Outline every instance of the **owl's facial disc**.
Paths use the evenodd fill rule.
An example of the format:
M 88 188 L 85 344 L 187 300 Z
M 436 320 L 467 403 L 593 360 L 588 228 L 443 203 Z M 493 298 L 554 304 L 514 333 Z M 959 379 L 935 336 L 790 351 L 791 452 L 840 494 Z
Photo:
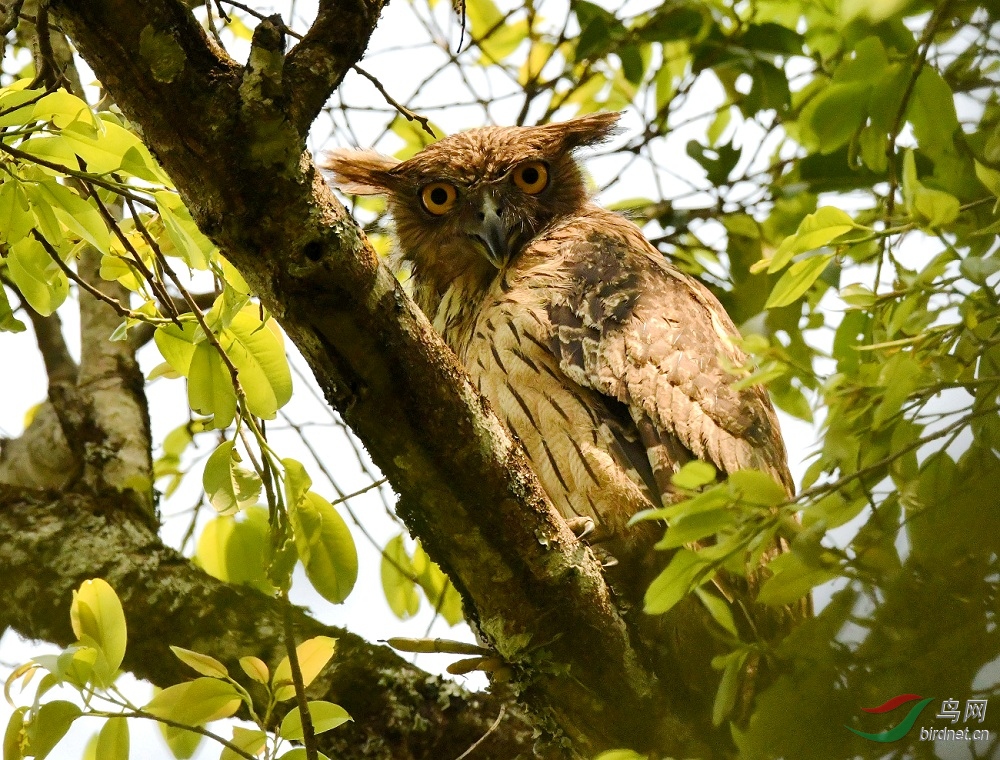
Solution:
M 508 240 L 510 232 L 500 217 L 495 199 L 489 194 L 485 194 L 478 213 L 478 224 L 468 233 L 482 244 L 483 252 L 491 264 L 499 270 L 507 263 L 510 253 Z

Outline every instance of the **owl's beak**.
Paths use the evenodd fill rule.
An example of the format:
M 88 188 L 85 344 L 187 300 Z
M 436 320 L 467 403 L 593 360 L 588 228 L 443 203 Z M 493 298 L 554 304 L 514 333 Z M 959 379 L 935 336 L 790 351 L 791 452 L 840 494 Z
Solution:
M 487 195 L 483 200 L 479 215 L 480 223 L 472 232 L 472 236 L 482 242 L 485 255 L 492 265 L 500 269 L 506 264 L 509 256 L 509 247 L 507 242 L 508 232 L 498 213 L 497 204 L 491 196 Z

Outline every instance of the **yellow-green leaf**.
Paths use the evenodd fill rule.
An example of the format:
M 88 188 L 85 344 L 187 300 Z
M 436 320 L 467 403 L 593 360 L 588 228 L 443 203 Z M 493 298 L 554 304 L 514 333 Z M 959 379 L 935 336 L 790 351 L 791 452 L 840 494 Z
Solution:
M 416 591 L 415 571 L 405 548 L 403 535 L 399 535 L 389 541 L 382 553 L 381 568 L 381 580 L 386 599 L 393 613 L 400 619 L 406 619 L 413 616 L 419 609 L 420 599 Z
M 189 374 L 192 360 L 197 344 L 204 339 L 204 334 L 195 321 L 182 322 L 181 327 L 173 323 L 159 326 L 154 333 L 154 341 L 164 359 L 175 371 L 184 376 Z
M 815 213 L 807 215 L 800 224 L 795 234 L 784 239 L 775 255 L 767 264 L 767 273 L 775 273 L 786 266 L 797 254 L 808 252 L 827 245 L 835 239 L 858 226 L 849 215 L 836 207 L 826 206 L 818 209 Z M 761 267 L 755 265 L 754 270 L 758 272 Z
M 130 749 L 130 737 L 127 719 L 120 717 L 114 717 L 108 719 L 101 729 L 97 739 L 96 750 L 96 757 L 100 760 L 128 760 Z
M 121 603 L 114 590 L 105 580 L 97 578 L 84 581 L 78 590 L 74 592 L 71 607 L 71 621 L 73 630 L 78 639 L 83 640 L 86 636 L 96 645 L 107 660 L 108 665 L 112 672 L 118 670 L 126 652 L 127 634 L 126 621 Z
M 273 419 L 278 409 L 289 401 L 292 391 L 291 373 L 285 353 L 283 336 L 275 321 L 270 319 L 265 322 L 260 319 L 259 306 L 248 304 L 233 319 L 228 329 L 224 330 L 220 336 L 220 343 L 238 370 L 240 383 L 246 395 L 249 409 L 254 415 L 267 419 Z
M 19 182 L 12 178 L 7 178 L 0 186 L 0 240 L 10 245 L 19 241 L 28 234 L 34 223 L 27 196 Z
M 158 693 L 143 709 L 155 716 L 192 726 L 198 726 L 233 715 L 239 707 L 241 702 L 240 695 L 232 684 L 215 678 L 201 677 L 192 681 L 169 687 Z
M 824 271 L 832 258 L 833 254 L 824 254 L 810 257 L 797 262 L 786 271 L 775 285 L 765 305 L 769 309 L 790 305 L 807 292 Z
M 186 760 L 195 754 L 203 739 L 202 735 L 189 730 L 158 723 L 160 730 L 174 758 L 178 760 Z
M 214 245 L 200 232 L 178 195 L 172 192 L 161 191 L 154 194 L 162 222 L 174 249 L 173 253 L 179 256 L 192 268 L 202 270 L 206 269 L 215 249 Z
M 213 657 L 187 649 L 171 645 L 170 649 L 180 660 L 199 673 L 205 676 L 216 678 L 227 678 L 228 672 L 224 665 Z
M 708 564 L 694 552 L 688 549 L 678 549 L 669 564 L 652 583 L 645 593 L 644 610 L 647 614 L 661 614 L 675 606 L 689 591 L 693 585 L 699 585 L 707 579 L 704 572 Z
M 321 672 L 335 652 L 336 639 L 324 636 L 319 636 L 304 641 L 296 647 L 296 651 L 304 686 L 307 687 Z M 272 683 L 275 688 L 275 697 L 280 701 L 286 700 L 295 696 L 289 660 L 285 656 L 275 670 Z
M 206 341 L 196 344 L 188 373 L 188 398 L 191 408 L 201 414 L 213 416 L 213 426 L 218 429 L 223 429 L 229 426 L 235 417 L 237 403 L 231 375 L 221 359 L 215 347 Z
M 239 510 L 256 504 L 262 488 L 262 482 L 257 473 L 242 466 L 240 457 L 234 441 L 224 441 L 210 456 L 206 463 L 203 478 L 203 486 L 211 504 L 221 514 L 233 514 Z
M 269 682 L 270 676 L 268 667 L 261 659 L 254 656 L 245 656 L 240 658 L 239 662 L 242 669 L 251 679 L 265 685 Z
M 314 492 L 308 492 L 302 500 L 288 506 L 289 516 L 292 523 L 296 547 L 310 581 L 314 587 L 324 598 L 333 603 L 339 603 L 345 600 L 353 588 L 357 578 L 358 566 L 357 552 L 350 530 L 344 521 L 329 502 Z
M 68 229 L 105 254 L 110 253 L 110 233 L 106 224 L 98 209 L 68 188 L 53 180 L 35 184 L 41 201 L 49 203 L 60 222 Z
M 352 719 L 345 709 L 338 705 L 327 701 L 309 701 L 308 706 L 314 730 L 316 735 L 333 729 Z M 300 740 L 304 738 L 300 709 L 296 707 L 284 717 L 278 734 L 283 738 L 291 741 Z
M 32 308 L 43 316 L 50 316 L 65 300 L 70 290 L 67 277 L 38 241 L 31 237 L 24 237 L 12 246 L 6 260 L 8 274 L 18 290 Z
M 259 729 L 250 729 L 234 726 L 231 743 L 238 747 L 248 754 L 256 756 L 266 744 L 267 734 Z M 220 756 L 220 760 L 241 760 L 241 756 L 226 746 Z
M 680 470 L 671 477 L 671 483 L 676 487 L 688 490 L 695 490 L 715 481 L 717 472 L 715 467 L 711 463 L 700 460 L 693 460 L 683 465 Z
M 64 700 L 55 700 L 41 705 L 34 719 L 27 728 L 30 744 L 29 754 L 34 756 L 38 760 L 43 760 L 66 734 L 72 724 L 82 713 L 81 708 L 75 704 Z

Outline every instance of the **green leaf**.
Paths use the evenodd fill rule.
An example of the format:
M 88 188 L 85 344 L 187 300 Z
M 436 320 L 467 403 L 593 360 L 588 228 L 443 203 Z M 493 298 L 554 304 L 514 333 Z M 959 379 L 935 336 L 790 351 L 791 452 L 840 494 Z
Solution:
M 906 117 L 911 123 L 919 147 L 924 153 L 935 154 L 944 151 L 953 144 L 953 136 L 959 125 L 953 94 L 947 83 L 933 66 L 923 66 L 907 103 Z
M 729 716 L 735 706 L 739 690 L 739 675 L 746 657 L 744 652 L 740 651 L 731 653 L 727 656 L 722 678 L 717 691 L 713 706 L 713 725 L 718 726 Z
M 728 485 L 739 494 L 740 503 L 770 507 L 778 505 L 788 500 L 788 495 L 783 487 L 769 474 L 756 470 L 749 469 L 733 472 L 728 476 Z
M 114 717 L 108 719 L 102 727 L 98 736 L 96 748 L 96 757 L 100 760 L 129 760 L 130 744 L 130 737 L 127 719 L 120 717 Z
M 231 376 L 214 346 L 206 341 L 196 344 L 188 373 L 188 398 L 191 408 L 202 415 L 213 416 L 213 426 L 218 429 L 224 429 L 230 425 L 235 417 L 237 402 Z
M 85 101 L 63 89 L 58 89 L 41 98 L 32 108 L 30 121 L 52 122 L 55 126 L 64 129 L 75 123 L 93 128 L 96 122 L 90 107 Z M 36 96 L 38 92 L 26 91 Z
M 961 274 L 973 282 L 979 285 L 985 285 L 988 278 L 1000 271 L 1000 257 L 995 255 L 988 258 L 980 258 L 971 256 L 962 260 L 960 267 Z M 0 303 L 0 308 L 2 308 L 3 303 Z M 0 326 L 2 326 L 2 320 L 0 320 Z
M 203 478 L 203 486 L 211 504 L 221 514 L 233 514 L 239 510 L 256 504 L 262 488 L 262 482 L 257 473 L 241 466 L 241 458 L 233 441 L 226 441 L 219 445 L 206 462 Z
M 60 222 L 68 229 L 78 235 L 104 254 L 110 254 L 110 233 L 106 223 L 97 208 L 69 189 L 53 180 L 38 183 L 35 187 L 41 200 L 50 204 Z
M 960 204 L 957 198 L 946 192 L 925 187 L 919 180 L 913 151 L 907 150 L 904 156 L 902 178 L 902 190 L 907 210 L 921 226 L 937 227 L 949 224 L 957 218 L 960 210 Z
M 252 679 L 262 684 L 268 684 L 270 679 L 269 669 L 266 664 L 260 659 L 254 656 L 245 656 L 240 658 L 240 665 L 244 672 Z
M 65 735 L 73 723 L 82 713 L 81 708 L 70 702 L 62 700 L 56 700 L 42 704 L 27 730 L 30 742 L 29 754 L 33 755 L 37 760 L 43 760 Z
M 159 214 L 174 249 L 174 255 L 180 256 L 190 267 L 200 270 L 206 270 L 216 248 L 199 230 L 178 195 L 172 192 L 161 191 L 154 194 Z
M 633 750 L 627 749 L 616 749 L 603 752 L 593 760 L 648 760 L 648 755 L 639 754 Z
M 123 660 L 126 649 L 127 639 L 126 621 L 121 603 L 114 590 L 105 580 L 97 578 L 84 581 L 78 590 L 74 591 L 70 614 L 73 631 L 79 640 L 89 643 L 98 648 L 106 661 L 106 672 L 98 673 L 102 678 L 101 686 L 110 686 L 116 672 Z M 97 668 L 94 675 L 98 675 Z
M 713 535 L 733 524 L 738 516 L 728 509 L 719 509 L 686 515 L 676 520 L 672 520 L 664 538 L 656 544 L 656 549 L 666 549 L 675 548 L 698 540 L 707 536 Z
M 13 178 L 9 178 L 0 185 L 0 241 L 12 245 L 26 236 L 34 225 L 34 218 L 31 213 L 28 198 L 20 182 Z
M 765 263 L 768 273 L 775 273 L 786 266 L 795 255 L 811 251 L 827 245 L 840 236 L 858 226 L 850 216 L 837 207 L 825 206 L 806 216 L 799 225 L 795 234 L 785 238 L 773 258 L 761 260 L 760 265 L 753 267 L 752 271 L 759 271 Z
M 6 288 L 0 283 L 0 331 L 16 333 L 25 332 L 26 326 L 14 316 L 7 294 Z
M 355 544 L 348 526 L 329 502 L 314 492 L 308 492 L 303 500 L 288 504 L 289 515 L 293 528 L 296 547 L 310 581 L 319 594 L 334 604 L 343 602 L 353 589 L 358 574 L 358 559 Z
M 644 611 L 648 614 L 661 614 L 668 611 L 687 595 L 693 586 L 698 586 L 708 580 L 708 563 L 691 550 L 679 549 L 674 555 L 669 564 L 654 580 L 645 594 L 644 603 Z
M 775 285 L 765 305 L 767 309 L 777 308 L 790 305 L 807 292 L 824 271 L 833 257 L 833 254 L 823 254 L 804 259 L 795 263 L 786 271 Z
M 213 721 L 232 716 L 238 710 L 242 699 L 232 684 L 215 678 L 201 677 L 192 681 L 169 687 L 158 693 L 143 709 L 155 716 L 192 726 L 200 726 Z
M 154 340 L 163 358 L 175 371 L 184 376 L 189 374 L 196 347 L 204 338 L 204 334 L 199 325 L 193 321 L 185 321 L 179 326 L 174 323 L 159 326 L 154 333 Z
M 22 760 L 24 756 L 22 752 L 22 740 L 24 732 L 24 716 L 28 709 L 27 707 L 20 707 L 13 710 L 9 719 L 5 732 L 3 742 L 3 760 Z
M 866 82 L 830 83 L 803 107 L 799 120 L 801 136 L 807 148 L 817 149 L 824 154 L 828 154 L 845 145 L 858 130 L 867 116 L 869 95 L 872 85 Z
M 203 735 L 192 731 L 159 723 L 160 730 L 173 756 L 179 760 L 185 760 L 193 756 L 202 742 Z
M 239 521 L 230 516 L 221 516 L 209 522 L 203 530 L 198 542 L 196 558 L 201 567 L 212 576 L 231 583 L 250 585 L 265 593 L 271 594 L 274 589 L 268 578 L 267 572 L 271 559 L 271 543 L 267 509 L 253 505 L 242 512 Z
M 258 729 L 250 729 L 234 726 L 231 743 L 238 747 L 248 754 L 255 756 L 266 746 L 267 733 Z M 241 760 L 241 756 L 226 746 L 220 756 L 220 760 Z
M 810 593 L 813 588 L 838 576 L 834 573 L 806 565 L 801 557 L 796 552 L 787 552 L 778 556 L 768 564 L 768 569 L 773 575 L 765 583 L 757 597 L 757 602 L 773 606 L 782 606 L 793 603 Z
M 224 665 L 213 657 L 183 648 L 171 645 L 170 649 L 179 659 L 197 672 L 205 676 L 216 678 L 227 678 L 228 672 Z
M 672 475 L 671 482 L 676 487 L 687 490 L 696 490 L 715 481 L 717 474 L 716 468 L 711 463 L 700 460 L 693 460 L 683 465 L 679 471 Z
M 278 758 L 278 760 L 308 760 L 307 752 L 305 748 L 297 747 L 285 753 Z M 329 760 L 329 758 L 321 752 L 317 752 L 317 757 L 321 760 Z
M 303 686 L 307 688 L 320 673 L 332 657 L 336 647 L 336 639 L 324 636 L 317 636 L 300 643 L 296 648 L 297 657 L 303 681 Z M 286 655 L 275 669 L 272 681 L 275 692 L 275 698 L 280 701 L 290 699 L 295 696 L 290 663 Z
M 69 285 L 67 277 L 38 241 L 31 237 L 24 237 L 12 246 L 6 260 L 10 278 L 29 305 L 42 316 L 49 316 L 65 301 L 69 291 Z
M 450 625 L 455 625 L 463 620 L 461 598 L 454 586 L 437 564 L 430 559 L 418 540 L 412 560 L 412 565 L 417 576 L 418 582 L 434 610 L 441 614 Z
M 419 608 L 420 601 L 414 580 L 415 571 L 405 548 L 403 535 L 400 534 L 389 541 L 382 553 L 381 568 L 381 579 L 384 592 L 390 608 L 397 617 L 404 620 L 415 615 Z
M 258 307 L 249 303 L 233 319 L 229 328 L 223 331 L 219 337 L 220 343 L 239 372 L 239 381 L 246 395 L 248 408 L 252 414 L 267 419 L 274 419 L 278 409 L 287 403 L 292 393 L 292 383 L 290 370 L 285 352 L 283 335 L 274 320 L 261 321 Z
M 734 637 L 738 637 L 738 633 L 732 611 L 728 602 L 724 599 L 700 587 L 695 589 L 696 594 L 716 622 L 728 633 Z
M 336 704 L 326 701 L 309 701 L 308 706 L 315 734 L 317 735 L 333 729 L 352 719 L 345 709 Z M 283 739 L 296 741 L 304 738 L 300 709 L 296 707 L 286 715 L 281 724 L 279 734 Z

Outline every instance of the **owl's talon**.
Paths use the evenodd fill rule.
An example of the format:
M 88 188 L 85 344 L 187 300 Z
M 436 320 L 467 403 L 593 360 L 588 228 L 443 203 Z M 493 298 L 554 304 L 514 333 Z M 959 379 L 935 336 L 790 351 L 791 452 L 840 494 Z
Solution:
M 588 517 L 577 517 L 566 520 L 568 526 L 577 539 L 581 540 L 595 530 L 596 524 L 592 518 Z

